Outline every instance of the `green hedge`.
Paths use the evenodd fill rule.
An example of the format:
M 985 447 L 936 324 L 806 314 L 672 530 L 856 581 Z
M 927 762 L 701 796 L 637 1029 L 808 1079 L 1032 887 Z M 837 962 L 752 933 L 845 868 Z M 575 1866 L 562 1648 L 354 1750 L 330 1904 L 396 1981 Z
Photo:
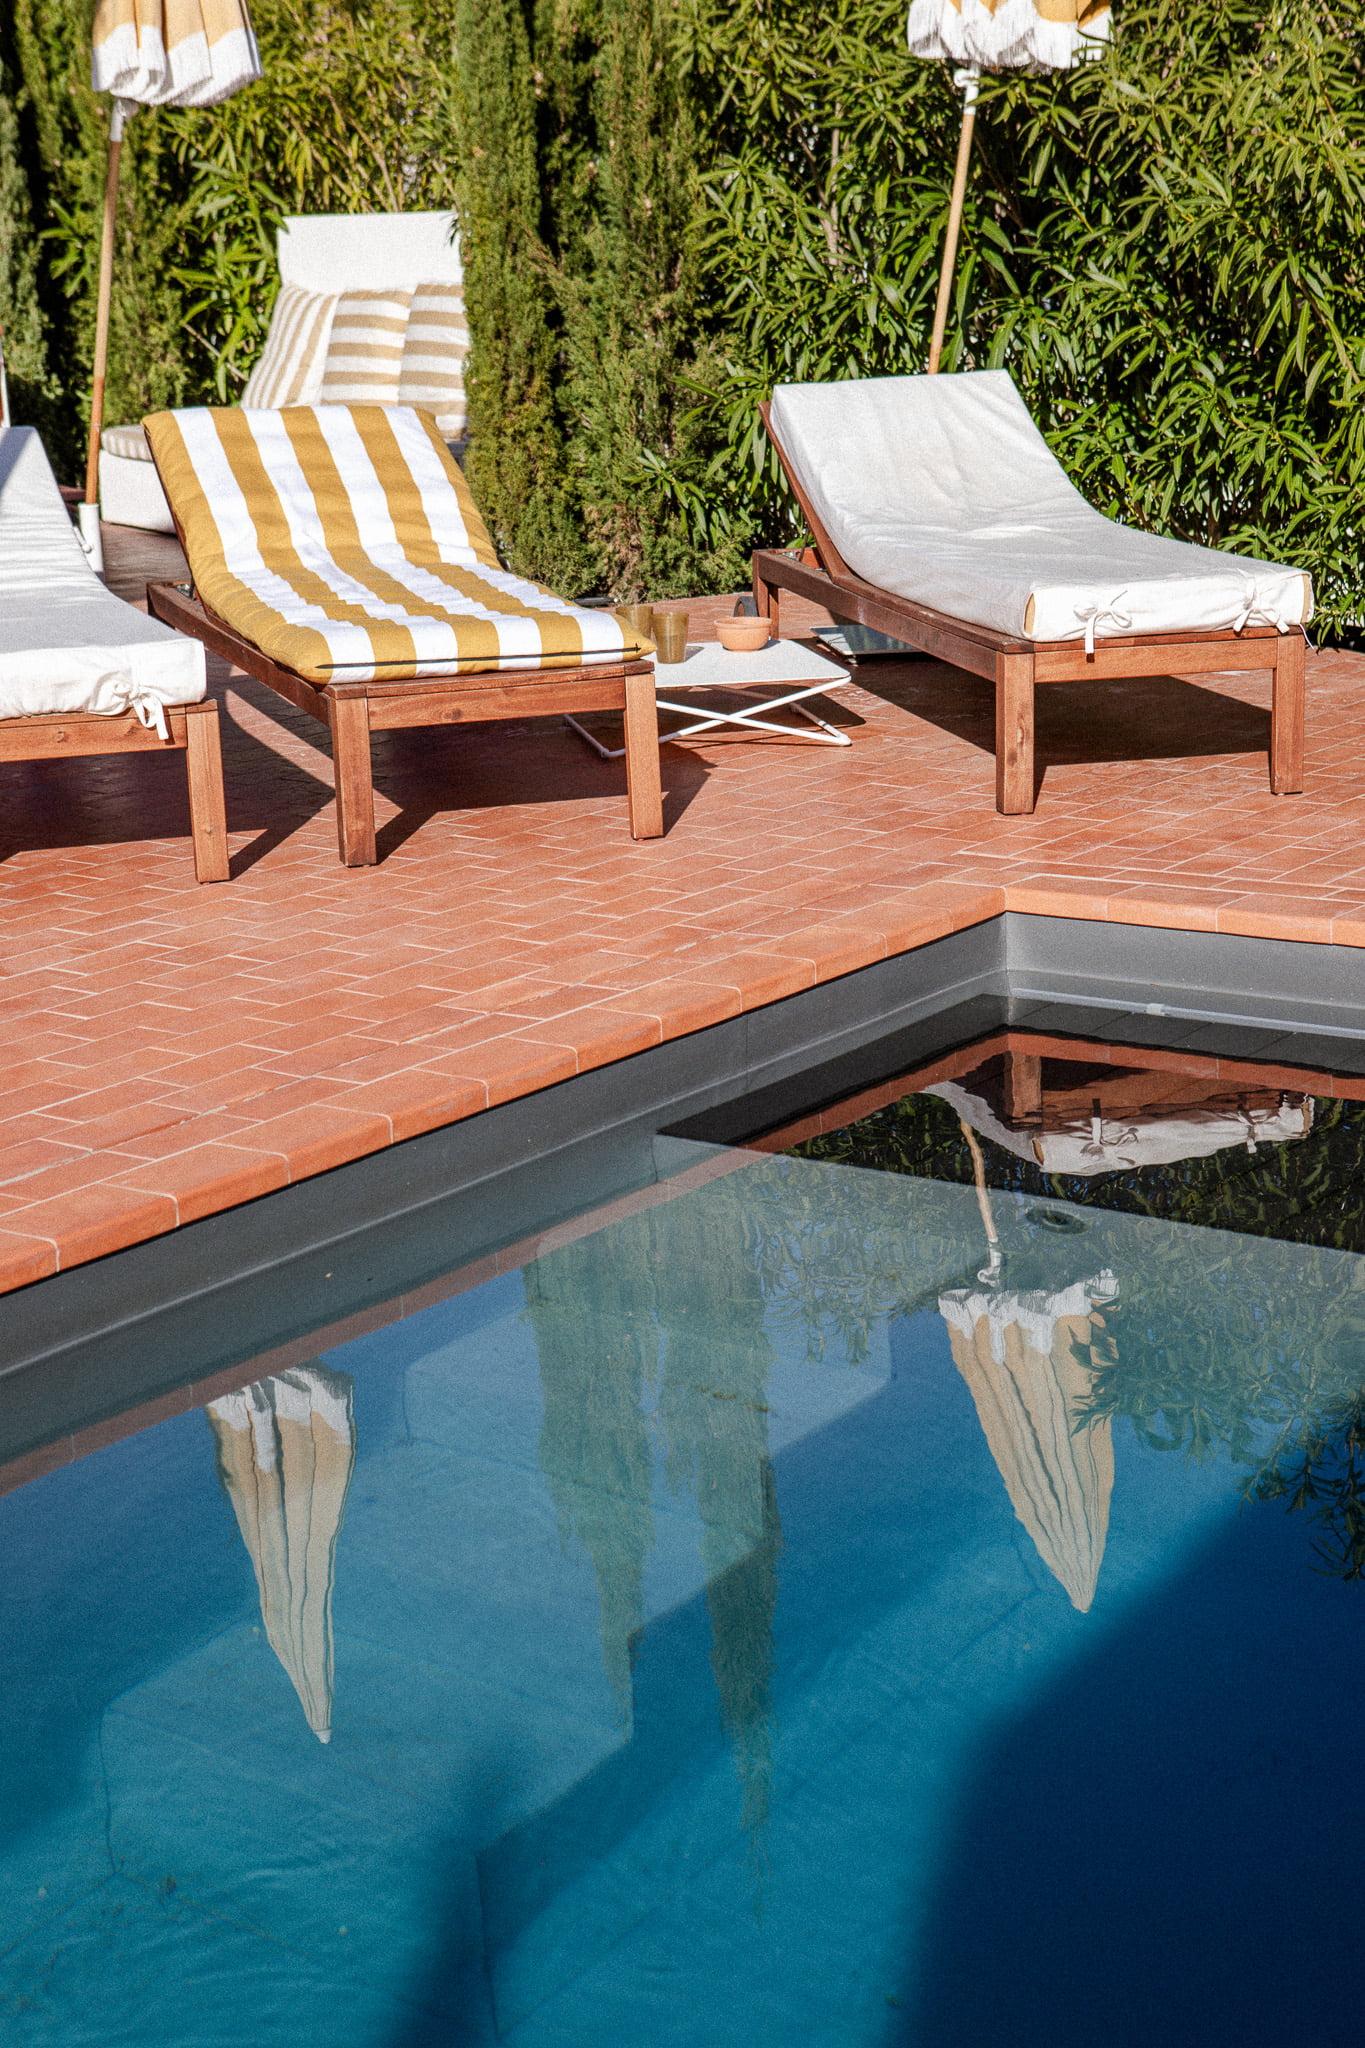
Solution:
M 212 109 L 139 111 L 128 124 L 123 153 L 106 419 L 127 421 L 161 405 L 234 397 L 259 350 L 274 294 L 274 231 L 284 213 L 449 206 L 453 195 L 450 143 L 452 108 L 451 0 L 253 0 L 252 13 L 267 64 L 264 80 Z M 17 397 L 48 430 L 58 462 L 73 476 L 80 460 L 93 338 L 93 297 L 109 106 L 89 88 L 91 0 L 13 0 L 0 8 L 0 187 L 6 178 L 6 136 L 29 189 L 31 217 L 19 234 L 19 265 L 0 240 L 0 319 L 9 299 L 40 305 L 46 341 Z
M 1314 571 L 1325 629 L 1365 617 L 1360 511 L 1365 488 L 1365 11 L 1321 0 L 1126 0 L 1107 58 L 1063 79 L 1004 78 L 984 84 L 948 367 L 1008 366 L 1078 484 L 1109 514 L 1177 537 L 1289 557 Z M 712 411 L 714 438 L 727 451 L 731 517 L 771 534 L 783 520 L 754 427 L 754 408 L 774 377 L 916 370 L 924 363 L 957 108 L 945 70 L 900 57 L 900 0 L 742 0 L 718 32 L 699 35 L 699 63 L 717 102 L 707 250 L 724 329 L 728 377 Z
M 756 402 L 778 378 L 919 369 L 924 359 L 959 106 L 946 70 L 907 57 L 900 0 L 284 0 L 255 0 L 268 79 L 217 111 L 139 116 L 131 126 L 112 366 L 111 415 L 239 389 L 269 307 L 273 226 L 284 210 L 459 203 L 465 226 L 474 340 L 471 472 L 509 559 L 571 590 L 675 592 L 739 581 L 748 548 L 794 530 L 756 423 Z M 1107 59 L 1065 79 L 992 79 L 984 88 L 949 358 L 954 367 L 1009 366 L 1077 482 L 1107 512 L 1162 532 L 1289 557 L 1314 571 L 1325 631 L 1365 618 L 1358 507 L 1365 496 L 1365 10 L 1321 0 L 1127 0 Z M 88 372 L 90 280 L 103 121 L 85 85 L 85 0 L 18 0 L 0 31 L 0 198 L 27 178 L 32 204 L 0 233 L 0 298 L 26 404 L 62 425 Z

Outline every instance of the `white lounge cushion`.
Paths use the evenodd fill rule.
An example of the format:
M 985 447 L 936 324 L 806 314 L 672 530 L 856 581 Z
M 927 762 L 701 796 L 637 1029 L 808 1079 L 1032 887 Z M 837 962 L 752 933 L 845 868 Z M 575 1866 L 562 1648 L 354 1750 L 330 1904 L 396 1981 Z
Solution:
M 126 457 L 102 448 L 99 461 L 100 515 L 106 524 L 130 526 L 141 530 L 174 534 L 174 525 L 148 446 L 144 456 Z
M 285 216 L 277 235 L 278 268 L 282 283 L 297 285 L 313 292 L 335 293 L 355 287 L 411 289 L 424 280 L 461 284 L 463 277 L 460 246 L 454 214 L 446 211 Z
M 961 621 L 1040 641 L 1105 638 L 1131 633 L 1240 629 L 1247 624 L 1300 625 L 1312 617 L 1311 579 L 1301 570 L 1153 536 L 1102 517 L 1074 488 L 1039 432 L 1006 371 L 784 385 L 774 392 L 771 421 L 796 477 L 845 562 L 860 578 Z
M 0 428 L 0 718 L 85 712 L 112 716 L 132 709 L 144 724 L 165 732 L 164 706 L 195 702 L 206 694 L 203 647 L 144 615 L 106 590 L 88 564 L 35 429 L 25 427 Z

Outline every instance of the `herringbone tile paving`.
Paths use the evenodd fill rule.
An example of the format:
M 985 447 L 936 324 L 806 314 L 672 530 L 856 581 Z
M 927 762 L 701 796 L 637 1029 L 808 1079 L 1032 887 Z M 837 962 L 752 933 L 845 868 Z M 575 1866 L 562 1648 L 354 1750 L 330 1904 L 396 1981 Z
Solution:
M 1310 656 L 1307 795 L 1276 800 L 1267 789 L 1264 686 L 1249 678 L 1052 687 L 1040 692 L 1039 749 L 1046 766 L 1036 815 L 1005 820 L 994 813 L 990 690 L 932 663 L 870 664 L 840 701 L 852 748 L 723 739 L 664 750 L 667 838 L 636 846 L 628 837 L 620 764 L 601 763 L 558 723 L 384 735 L 375 746 L 381 865 L 347 872 L 336 862 L 328 739 L 320 727 L 238 676 L 213 674 L 224 722 L 233 881 L 201 889 L 192 880 L 181 755 L 6 766 L 0 815 L 0 1010 L 10 1051 L 0 1088 L 0 1287 L 16 1288 L 356 1157 L 1012 909 L 1365 946 L 1365 656 Z

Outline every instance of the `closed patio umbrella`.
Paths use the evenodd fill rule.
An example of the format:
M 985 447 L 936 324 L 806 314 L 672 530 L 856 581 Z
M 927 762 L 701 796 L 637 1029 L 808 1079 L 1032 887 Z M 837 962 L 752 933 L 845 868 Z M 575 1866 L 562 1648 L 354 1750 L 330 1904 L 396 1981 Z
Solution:
M 112 95 L 97 297 L 96 332 L 84 502 L 80 512 L 81 535 L 96 567 L 102 567 L 97 505 L 100 438 L 102 428 L 121 140 L 127 116 L 139 106 L 204 106 L 224 99 L 262 74 L 246 0 L 96 0 L 92 33 L 92 86 Z
M 332 1608 L 335 1550 L 355 1459 L 351 1378 L 318 1365 L 294 1368 L 207 1404 L 216 1443 L 219 1471 L 254 1569 L 265 1636 L 297 1693 L 310 1727 L 322 1743 L 330 1742 L 333 1695 Z
M 1107 1536 L 1115 1464 L 1109 1418 L 1083 1421 L 1084 1405 L 1094 1386 L 1096 1363 L 1093 1348 L 1103 1329 L 1100 1313 L 1118 1292 L 1112 1275 L 1105 1273 L 1064 1290 L 1039 1293 L 960 1289 L 941 1295 L 938 1305 L 948 1330 L 953 1361 L 969 1388 L 986 1439 L 1016 1515 L 1043 1561 L 1080 1613 L 1092 1605 Z
M 938 289 L 928 367 L 931 374 L 939 370 L 955 265 L 981 71 L 1015 69 L 1035 72 L 1065 70 L 1101 53 L 1110 33 L 1110 0 L 911 0 L 906 31 L 912 56 L 955 64 L 954 82 L 963 90 L 963 114 Z

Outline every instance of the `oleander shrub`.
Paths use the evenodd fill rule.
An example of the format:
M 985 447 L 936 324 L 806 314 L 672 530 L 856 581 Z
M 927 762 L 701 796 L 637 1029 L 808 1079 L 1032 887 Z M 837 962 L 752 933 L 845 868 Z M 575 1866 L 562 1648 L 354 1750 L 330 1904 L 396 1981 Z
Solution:
M 1315 573 L 1321 627 L 1337 632 L 1365 617 L 1360 508 L 1365 487 L 1365 9 L 1320 0 L 1120 0 L 1113 46 L 1102 61 L 1060 78 L 1003 77 L 984 82 L 946 368 L 1008 367 L 1076 481 L 1110 515 L 1186 539 L 1289 557 Z M 947 69 L 900 56 L 901 9 L 895 0 L 743 0 L 696 19 L 695 62 L 714 112 L 705 247 L 728 373 L 709 405 L 730 493 L 727 515 L 767 539 L 792 530 L 754 423 L 755 404 L 776 377 L 907 371 L 923 366 L 958 111 Z

